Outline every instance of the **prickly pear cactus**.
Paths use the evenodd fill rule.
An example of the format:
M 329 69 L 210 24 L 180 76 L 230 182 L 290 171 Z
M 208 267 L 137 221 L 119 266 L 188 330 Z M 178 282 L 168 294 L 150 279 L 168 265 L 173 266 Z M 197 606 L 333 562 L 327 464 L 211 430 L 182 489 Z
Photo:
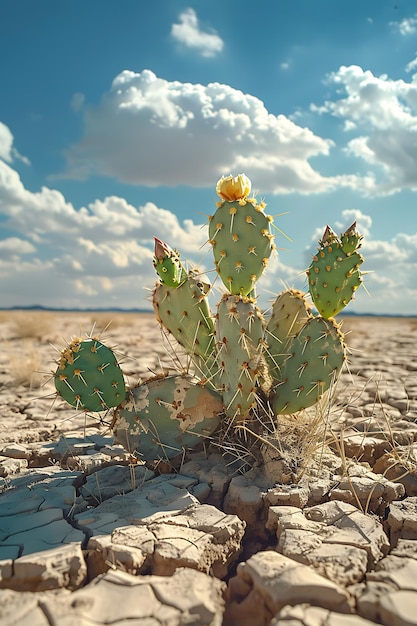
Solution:
M 179 252 L 155 236 L 154 266 L 159 278 L 153 292 L 153 306 L 159 324 L 176 339 L 190 357 L 190 373 L 166 377 L 158 377 L 137 385 L 126 394 L 123 376 L 112 351 L 97 339 L 73 340 L 63 352 L 54 378 L 58 395 L 78 409 L 98 412 L 115 406 L 113 428 L 116 438 L 131 452 L 138 452 L 145 460 L 170 459 L 213 433 L 223 415 L 231 425 L 245 421 L 253 411 L 260 415 L 271 410 L 275 415 L 294 414 L 317 403 L 336 381 L 346 359 L 344 337 L 333 317 L 347 305 L 362 281 L 360 269 L 363 259 L 359 252 L 362 237 L 357 231 L 355 223 L 339 237 L 328 226 L 307 273 L 310 295 L 320 315 L 314 316 L 304 293 L 289 288 L 278 295 L 269 320 L 265 320 L 256 303 L 255 284 L 265 269 L 274 246 L 272 232 L 273 218 L 265 213 L 265 204 L 250 197 L 251 183 L 245 175 L 221 177 L 216 189 L 221 200 L 209 222 L 209 241 L 213 250 L 216 270 L 228 292 L 222 295 L 215 314 L 211 312 L 208 297 L 212 286 L 196 269 L 186 270 L 181 261 Z
M 72 340 L 66 348 L 61 351 L 61 357 L 54 378 L 57 394 L 78 410 L 97 412 L 105 410 L 118 405 L 125 399 L 126 393 L 123 374 L 111 349 L 95 338 L 82 339 L 78 338 Z
M 271 226 L 272 218 L 264 213 L 265 203 L 257 203 L 256 199 L 248 197 L 250 190 L 250 182 L 244 174 L 234 177 L 221 178 L 216 189 L 222 200 L 219 204 L 216 212 L 209 220 L 209 241 L 213 248 L 216 270 L 230 294 L 246 296 L 252 292 L 256 282 L 266 268 L 270 256 L 273 249 Z
M 258 307 L 249 299 L 226 294 L 219 303 L 216 319 L 216 336 L 218 351 L 219 378 L 226 415 L 235 421 L 242 421 L 248 416 L 250 409 L 256 405 L 259 388 L 259 382 L 263 374 L 264 366 L 263 352 L 264 348 L 264 320 Z
M 321 397 L 337 379 L 345 360 L 345 353 L 343 335 L 335 322 L 320 317 L 316 317 L 308 320 L 294 338 L 288 348 L 288 355 L 283 362 L 280 369 L 281 379 L 275 387 L 271 403 L 275 414 L 293 414 L 317 403 Z
M 328 225 L 326 229 L 323 238 L 319 243 L 319 248 L 307 272 L 311 297 L 319 313 L 326 318 L 334 317 L 348 304 L 353 297 L 355 292 L 362 283 L 362 275 L 359 269 L 364 260 L 357 250 L 358 250 L 362 238 L 356 230 L 356 222 L 339 238 Z
M 140 384 L 129 391 L 125 401 L 116 411 L 113 423 L 113 430 L 117 442 L 121 443 L 127 450 L 139 452 L 146 460 L 169 459 L 200 443 L 204 437 L 211 435 L 219 424 L 219 415 L 223 410 L 223 403 L 220 396 L 188 375 L 178 375 L 166 377 L 158 377 Z

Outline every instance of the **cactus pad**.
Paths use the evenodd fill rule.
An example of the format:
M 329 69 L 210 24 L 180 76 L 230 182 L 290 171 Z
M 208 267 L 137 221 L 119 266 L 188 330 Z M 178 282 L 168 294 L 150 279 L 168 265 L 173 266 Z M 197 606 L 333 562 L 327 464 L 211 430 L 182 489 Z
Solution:
M 198 274 L 190 273 L 187 279 L 178 287 L 171 287 L 159 284 L 155 287 L 153 295 L 153 306 L 158 322 L 173 335 L 180 345 L 191 355 L 208 359 L 214 348 L 214 324 L 211 314 L 206 294 L 208 286 L 200 280 Z
M 333 321 L 318 317 L 314 317 L 308 320 L 294 339 L 289 347 L 289 355 L 284 361 L 281 368 L 281 380 L 275 388 L 275 393 L 271 403 L 275 414 L 292 414 L 315 404 L 330 387 L 340 373 L 345 360 L 345 348 L 343 340 L 343 336 L 338 327 Z
M 219 395 L 200 384 L 190 376 L 186 375 L 155 378 L 140 384 L 129 391 L 125 401 L 115 412 L 113 423 L 113 431 L 117 441 L 130 451 L 136 450 L 148 460 L 169 459 L 189 448 L 195 447 L 204 437 L 212 434 L 219 424 L 219 415 L 223 410 L 223 404 Z
M 265 357 L 268 363 L 270 375 L 275 379 L 280 379 L 280 368 L 283 362 L 288 355 L 289 346 L 294 338 L 312 315 L 310 311 L 311 307 L 306 301 L 302 292 L 294 289 L 289 289 L 280 293 L 277 297 L 273 305 L 271 315 L 266 328 L 265 337 L 267 345 L 267 349 L 265 353 Z
M 363 257 L 356 251 L 360 244 L 361 237 L 356 231 L 354 223 L 339 239 L 328 226 L 317 253 L 307 271 L 310 294 L 315 305 L 320 314 L 325 318 L 333 317 L 347 305 L 353 297 L 355 292 L 362 283 L 361 273 L 359 268 L 363 261 Z
M 216 319 L 216 337 L 218 349 L 218 365 L 220 369 L 219 377 L 226 415 L 236 421 L 242 421 L 248 416 L 250 409 L 256 405 L 258 385 L 264 373 L 264 361 L 262 353 L 264 348 L 263 338 L 264 334 L 264 320 L 257 306 L 249 299 L 225 294 L 219 304 Z
M 60 361 L 54 377 L 57 394 L 77 409 L 93 412 L 99 412 L 118 405 L 125 400 L 126 392 L 123 374 L 111 349 L 107 347 L 96 338 L 82 339 L 78 338 L 72 340 L 68 346 L 62 351 Z
M 265 215 L 263 203 L 257 204 L 255 199 L 244 199 L 233 201 L 225 201 L 221 203 L 214 215 L 210 217 L 209 226 L 209 240 L 213 248 L 216 270 L 230 294 L 247 296 L 253 290 L 255 283 L 261 275 L 266 267 L 273 248 L 271 229 L 272 217 Z

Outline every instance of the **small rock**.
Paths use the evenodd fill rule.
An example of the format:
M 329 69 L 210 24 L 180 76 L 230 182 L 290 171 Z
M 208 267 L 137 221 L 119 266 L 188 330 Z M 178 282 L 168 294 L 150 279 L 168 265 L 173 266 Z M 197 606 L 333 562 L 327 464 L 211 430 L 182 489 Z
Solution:
M 0 450 L 0 455 L 16 459 L 28 459 L 31 455 L 31 453 L 27 446 L 17 443 L 12 444 L 10 443 Z
M 273 488 L 268 490 L 265 497 L 268 503 L 273 506 L 276 505 L 286 505 L 301 508 L 305 507 L 309 498 L 309 490 L 307 486 L 297 485 L 277 485 Z
M 209 492 L 205 501 L 219 508 L 223 507 L 223 501 L 228 487 L 231 480 L 231 475 L 230 470 L 223 456 L 219 454 L 213 453 L 207 456 L 204 452 L 192 452 L 190 455 L 190 460 L 182 466 L 181 470 L 184 475 L 196 478 L 200 481 L 204 481 L 209 487 Z
M 333 510 L 334 503 L 327 503 L 302 511 L 293 507 L 270 507 L 267 527 L 271 530 L 276 529 L 278 539 L 277 550 L 284 555 L 304 564 L 313 566 L 318 573 L 341 585 L 347 586 L 363 579 L 368 568 L 373 566 L 388 550 L 389 546 L 387 538 L 379 522 L 363 514 L 353 507 L 342 503 L 336 504 L 340 517 L 335 517 Z
M 404 496 L 404 486 L 398 483 L 391 482 L 381 475 L 368 471 L 365 475 L 351 475 L 347 478 L 342 478 L 329 494 L 331 499 L 346 502 L 355 506 L 360 506 L 365 511 L 377 512 L 386 508 L 393 500 L 397 500 Z
M 350 613 L 352 609 L 349 595 L 343 588 L 316 573 L 313 569 L 276 552 L 270 551 L 264 551 L 256 554 L 245 562 L 238 565 L 236 576 L 229 581 L 224 626 L 258 626 L 269 624 L 273 616 L 286 605 L 294 605 L 303 603 L 318 604 L 322 607 L 344 613 Z
M 386 523 L 390 538 L 391 546 L 396 547 L 399 538 L 417 540 L 417 496 L 413 496 L 398 502 L 393 502 L 390 507 L 388 517 Z
M 406 496 L 417 496 L 417 444 L 404 447 L 400 446 L 396 447 L 395 454 L 388 452 L 379 458 L 374 467 L 374 471 L 384 475 L 388 480 L 400 483 L 404 486 Z
M 9 458 L 8 456 L 0 457 L 0 477 L 5 478 L 9 476 L 17 474 L 25 470 L 28 465 L 28 461 L 24 458 Z
M 263 492 L 261 488 L 252 482 L 248 472 L 247 474 L 235 476 L 231 481 L 224 501 L 224 510 L 229 513 L 235 514 L 253 528 L 259 523 L 259 514 L 263 511 L 264 507 Z
M 0 587 L 22 591 L 42 591 L 50 589 L 56 589 L 64 587 L 73 590 L 78 588 L 84 584 L 86 578 L 87 570 L 80 544 L 72 543 L 18 558 L 13 563 L 9 576 L 6 575 L 7 570 L 0 565 L 1 576 Z

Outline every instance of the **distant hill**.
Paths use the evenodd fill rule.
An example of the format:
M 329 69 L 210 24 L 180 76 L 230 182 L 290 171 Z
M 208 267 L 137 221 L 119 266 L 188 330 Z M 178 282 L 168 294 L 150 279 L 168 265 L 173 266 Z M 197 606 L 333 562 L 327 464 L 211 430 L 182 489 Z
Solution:
M 0 307 L 0 310 L 5 311 L 21 310 L 34 311 L 68 312 L 106 313 L 110 312 L 121 313 L 153 313 L 153 309 L 135 308 L 121 308 L 117 307 L 107 308 L 76 308 L 54 307 L 45 307 L 41 305 L 33 305 L 29 306 Z M 399 318 L 416 318 L 417 314 L 413 315 L 409 315 L 377 313 L 360 313 L 349 311 L 339 313 L 339 317 L 376 317 Z
M 0 310 L 5 311 L 25 310 L 28 311 L 40 311 L 63 312 L 82 312 L 95 313 L 104 312 L 135 313 L 152 313 L 153 309 L 132 308 L 128 309 L 115 307 L 113 308 L 76 308 L 54 307 L 45 307 L 41 305 L 33 305 L 29 306 L 0 307 Z

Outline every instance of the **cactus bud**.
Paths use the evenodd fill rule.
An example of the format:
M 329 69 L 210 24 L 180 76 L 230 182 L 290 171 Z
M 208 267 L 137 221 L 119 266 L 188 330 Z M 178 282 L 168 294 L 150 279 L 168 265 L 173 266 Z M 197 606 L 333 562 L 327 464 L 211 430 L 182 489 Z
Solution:
M 181 263 L 179 253 L 157 237 L 154 237 L 155 241 L 154 261 L 153 262 L 155 269 L 161 280 L 163 285 L 173 287 L 177 287 L 186 279 L 186 273 Z
M 342 248 L 346 255 L 350 255 L 354 252 L 360 247 L 363 236 L 358 233 L 356 226 L 356 220 L 341 236 Z

